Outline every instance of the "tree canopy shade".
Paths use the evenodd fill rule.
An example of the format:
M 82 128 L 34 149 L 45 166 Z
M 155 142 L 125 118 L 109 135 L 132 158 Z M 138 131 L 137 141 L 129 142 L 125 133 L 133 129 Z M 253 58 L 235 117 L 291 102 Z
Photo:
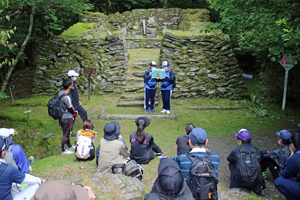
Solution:
M 300 11 L 300 2 L 296 0 L 246 0 L 208 0 L 212 8 L 220 12 L 221 19 L 219 23 L 211 24 L 209 28 L 217 29 L 221 29 L 232 37 L 232 41 L 236 43 L 238 46 L 237 50 L 249 52 L 256 56 L 261 58 L 266 56 L 270 57 L 273 62 L 281 58 L 282 58 L 282 53 L 290 53 L 296 60 L 300 60 Z

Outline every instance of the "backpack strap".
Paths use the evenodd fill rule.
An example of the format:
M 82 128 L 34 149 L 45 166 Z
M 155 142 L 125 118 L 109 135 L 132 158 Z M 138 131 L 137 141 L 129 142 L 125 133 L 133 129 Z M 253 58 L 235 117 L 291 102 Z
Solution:
M 118 168 L 122 168 L 122 172 L 124 170 L 125 164 L 116 164 L 114 165 L 113 165 L 111 169 L 113 174 L 115 174 L 114 169 Z
M 169 83 L 166 87 L 170 86 L 172 83 L 173 85 L 174 79 L 173 81 Z M 170 68 L 169 71 L 170 69 L 170 75 L 172 72 L 175 80 L 175 77 L 173 72 Z

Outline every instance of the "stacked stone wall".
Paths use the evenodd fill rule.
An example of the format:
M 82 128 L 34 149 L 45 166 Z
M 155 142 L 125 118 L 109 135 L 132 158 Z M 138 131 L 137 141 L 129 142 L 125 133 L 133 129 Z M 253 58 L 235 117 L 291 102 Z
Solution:
M 238 93 L 242 93 L 246 91 L 246 87 L 241 78 L 241 72 L 233 50 L 228 42 L 228 36 L 224 35 L 203 35 L 192 37 L 180 37 L 167 33 L 166 33 L 162 43 L 161 53 L 160 57 L 161 61 L 168 60 L 170 64 L 170 68 L 174 71 L 177 81 L 177 85 L 173 92 L 174 92 L 173 98 L 186 97 L 215 96 L 220 96 L 231 97 Z
M 91 75 L 91 90 L 95 93 L 109 92 L 120 93 L 125 89 L 128 65 L 127 62 L 128 52 L 125 43 L 125 39 L 119 35 L 114 35 L 94 40 L 80 40 L 66 41 L 60 38 L 54 37 L 50 40 L 50 44 L 44 48 L 40 50 L 40 54 L 38 57 L 38 67 L 36 71 L 32 91 L 35 94 L 41 93 L 52 94 L 56 94 L 58 90 L 62 87 L 62 80 L 67 77 L 67 73 L 70 69 L 74 69 L 82 75 L 78 77 L 77 82 L 79 86 L 79 90 L 85 93 L 88 93 L 88 75 L 83 74 L 84 67 L 92 67 L 96 68 L 96 74 Z

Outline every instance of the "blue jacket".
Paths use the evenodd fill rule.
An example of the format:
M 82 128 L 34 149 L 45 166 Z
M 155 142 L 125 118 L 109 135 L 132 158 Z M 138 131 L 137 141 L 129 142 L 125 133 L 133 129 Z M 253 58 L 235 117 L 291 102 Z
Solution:
M 20 145 L 13 144 L 13 141 L 9 138 L 11 137 L 7 137 L 7 142 L 8 140 L 7 146 L 9 147 L 11 144 L 12 146 L 10 150 L 13 154 L 13 156 L 17 165 L 19 170 L 24 173 L 28 174 L 29 172 L 28 160 L 27 159 L 26 154 L 23 149 Z
M 191 163 L 192 163 L 190 159 L 184 154 L 177 156 L 173 158 L 175 162 L 179 165 L 180 169 L 186 181 L 189 174 Z M 211 158 L 211 161 L 214 166 L 215 171 L 216 175 L 216 179 L 218 179 L 218 168 L 220 160 L 219 156 L 215 154 L 212 154 L 210 160 Z M 204 152 L 191 153 L 196 155 L 202 157 L 204 156 Z M 205 150 L 210 153 L 211 153 L 211 151 L 207 149 Z
M 151 68 L 149 68 L 149 69 L 145 71 L 144 78 L 144 87 L 148 89 L 156 89 L 157 87 L 156 83 L 156 79 L 155 78 L 151 78 L 151 76 L 149 75 L 151 71 Z M 149 85 L 151 86 L 155 86 L 154 88 L 150 88 Z
M 297 182 L 300 182 L 300 148 L 298 148 L 292 156 L 288 159 L 287 160 L 283 170 L 281 174 L 282 177 L 288 179 L 293 177 L 297 177 Z
M 174 80 L 175 77 L 173 72 L 169 67 L 169 70 L 165 72 L 167 76 L 167 78 L 166 76 L 163 80 L 162 79 L 161 90 L 173 90 L 173 84 L 171 84 Z M 167 86 L 166 88 L 162 87 L 163 85 Z
M 284 145 L 284 146 L 276 150 L 270 152 L 269 154 L 271 159 L 278 159 L 279 164 L 280 168 L 280 170 L 281 172 L 283 168 L 284 168 L 286 160 L 285 150 L 289 149 L 289 146 L 291 145 Z

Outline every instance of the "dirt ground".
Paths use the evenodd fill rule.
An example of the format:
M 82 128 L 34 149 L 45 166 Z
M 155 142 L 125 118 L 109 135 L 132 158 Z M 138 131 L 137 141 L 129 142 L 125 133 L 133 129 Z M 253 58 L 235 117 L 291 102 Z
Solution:
M 229 190 L 230 178 L 230 170 L 229 172 L 227 157 L 234 148 L 238 147 L 236 136 L 235 138 L 233 134 L 229 135 L 222 136 L 218 138 L 209 138 L 209 143 L 206 147 L 211 150 L 214 154 L 218 154 L 220 156 L 219 175 L 219 182 L 218 187 L 219 191 L 223 191 L 220 196 L 220 192 L 219 194 L 220 199 L 245 199 L 247 194 L 251 193 L 251 190 L 241 189 Z M 271 151 L 279 148 L 278 140 L 275 133 L 269 133 L 264 136 L 256 136 L 255 133 L 252 133 L 252 144 L 264 151 L 267 150 Z M 267 178 L 265 179 L 267 187 L 262 191 L 261 196 L 262 198 L 271 199 L 285 199 L 283 195 L 275 188 L 274 183 L 274 179 L 271 174 L 267 168 L 266 175 L 267 173 Z M 291 133 L 295 133 L 299 128 L 296 126 L 288 129 Z M 226 196 L 230 194 L 230 198 L 222 198 L 222 195 Z M 232 198 L 233 195 L 236 198 Z

